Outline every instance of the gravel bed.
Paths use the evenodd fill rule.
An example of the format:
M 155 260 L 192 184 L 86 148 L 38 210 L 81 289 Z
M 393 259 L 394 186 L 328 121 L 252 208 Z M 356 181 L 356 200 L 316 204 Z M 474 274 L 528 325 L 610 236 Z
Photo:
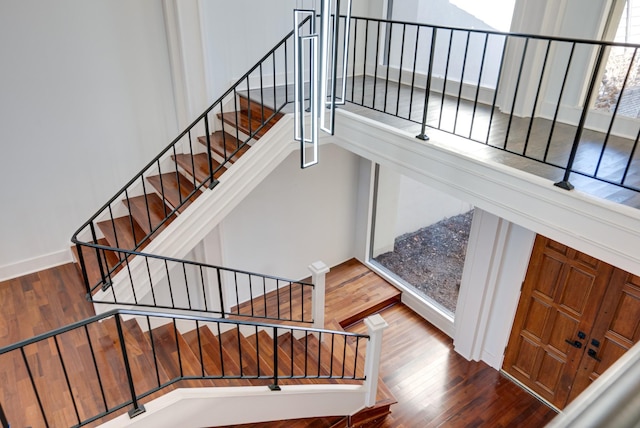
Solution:
M 472 210 L 466 213 L 451 217 L 432 225 L 396 238 L 393 251 L 382 254 L 374 259 L 383 266 L 396 274 L 412 286 L 421 294 L 434 300 L 451 312 L 455 311 L 473 214 Z

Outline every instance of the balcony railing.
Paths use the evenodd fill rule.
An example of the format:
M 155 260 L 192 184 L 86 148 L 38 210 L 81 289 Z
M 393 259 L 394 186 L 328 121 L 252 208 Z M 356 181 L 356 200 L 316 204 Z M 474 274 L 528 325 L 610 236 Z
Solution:
M 418 138 L 427 140 L 430 129 L 437 129 L 557 169 L 562 178 L 556 185 L 571 190 L 570 175 L 574 174 L 636 192 L 640 191 L 638 140 L 640 136 L 640 120 L 625 116 L 617 101 L 609 111 L 595 110 L 593 106 L 608 53 L 611 49 L 628 49 L 630 58 L 618 99 L 622 100 L 638 67 L 636 57 L 638 45 L 458 28 L 356 17 L 352 19 L 349 45 L 348 102 L 422 125 Z

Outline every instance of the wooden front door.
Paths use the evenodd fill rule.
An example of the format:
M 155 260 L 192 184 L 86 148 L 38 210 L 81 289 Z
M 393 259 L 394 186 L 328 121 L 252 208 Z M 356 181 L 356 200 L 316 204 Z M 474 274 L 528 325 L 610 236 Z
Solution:
M 566 404 L 583 354 L 585 340 L 590 333 L 599 308 L 594 306 L 592 302 L 601 302 L 612 272 L 612 266 L 539 235 L 536 239 L 503 365 L 505 371 L 555 406 L 561 409 Z

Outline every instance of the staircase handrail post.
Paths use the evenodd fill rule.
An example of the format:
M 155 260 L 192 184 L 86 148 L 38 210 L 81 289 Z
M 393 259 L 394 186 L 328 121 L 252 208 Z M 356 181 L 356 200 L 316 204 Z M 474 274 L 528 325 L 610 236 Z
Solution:
M 144 406 L 138 403 L 132 376 L 131 369 L 126 349 L 126 345 L 121 323 L 122 323 L 119 313 L 114 315 L 116 327 L 122 353 L 124 366 L 126 373 L 129 388 L 131 393 L 133 409 L 129 410 L 128 414 L 130 418 L 140 415 L 146 411 Z
M 383 331 L 388 327 L 388 323 L 379 314 L 375 314 L 366 318 L 364 322 L 367 328 L 369 337 L 369 342 L 367 346 L 365 361 L 365 385 L 366 389 L 365 400 L 365 407 L 372 407 L 376 402 L 376 397 L 379 374 L 379 368 L 381 356 Z
M 308 268 L 312 274 L 312 282 L 314 286 L 312 294 L 312 306 L 313 328 L 324 328 L 325 297 L 326 283 L 326 275 L 330 270 L 324 262 L 321 261 L 317 261 L 308 266 Z
M 278 382 L 279 380 L 278 354 L 278 328 L 274 326 L 273 331 L 273 379 L 274 383 L 267 387 L 272 391 L 280 391 L 281 389 Z

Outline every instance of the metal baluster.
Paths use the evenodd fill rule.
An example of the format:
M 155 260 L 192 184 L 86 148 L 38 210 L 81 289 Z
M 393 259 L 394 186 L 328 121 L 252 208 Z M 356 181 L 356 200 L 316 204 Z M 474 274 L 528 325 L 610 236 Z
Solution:
M 386 25 L 388 33 L 387 51 L 385 53 L 387 60 L 387 66 L 385 82 L 385 86 L 383 106 L 383 111 L 387 113 L 387 98 L 388 92 L 389 76 L 391 65 L 391 48 L 393 33 L 393 23 L 387 23 Z M 400 82 L 397 84 L 400 85 Z
M 355 62 L 357 43 L 357 29 L 358 19 L 354 17 L 354 30 L 352 58 L 352 77 L 351 102 L 354 102 L 355 80 Z
M 126 345 L 122 328 L 120 316 L 115 314 L 115 319 L 118 337 L 120 344 L 127 379 L 132 401 L 133 408 L 128 411 L 129 418 L 132 418 L 145 412 L 146 410 L 144 406 L 138 403 L 134 385 L 130 366 L 126 349 Z
M 50 426 L 48 420 L 46 416 L 42 402 L 36 386 L 34 378 L 23 347 L 20 348 L 23 361 L 25 365 L 30 382 L 33 390 L 36 397 L 36 400 L 46 427 L 48 428 Z
M 54 342 L 56 349 L 57 354 L 59 357 L 60 364 L 63 372 L 63 374 L 72 403 L 74 410 L 75 415 L 79 425 L 81 421 L 77 405 L 76 400 L 74 396 L 69 377 L 68 372 L 61 353 L 58 338 L 58 336 L 53 336 Z
M 84 329 L 87 342 L 92 359 L 98 383 L 100 390 L 105 411 L 106 413 L 109 409 L 106 400 L 105 392 L 100 373 L 99 372 L 95 351 L 94 351 L 90 336 L 88 329 L 88 325 L 84 324 Z
M 147 327 L 149 334 L 149 341 L 151 345 L 151 347 L 154 363 L 156 378 L 157 384 L 159 388 L 161 384 L 159 373 L 159 369 L 155 347 L 155 342 L 154 344 L 152 329 L 149 316 L 146 316 L 147 326 Z
M 413 99 L 415 86 L 415 81 L 417 61 L 418 48 L 420 33 L 420 26 L 416 26 L 416 40 L 414 48 L 414 54 L 412 70 L 411 88 L 410 93 L 409 106 L 408 115 L 406 119 L 411 120 L 411 116 L 413 103 Z
M 457 126 L 458 120 L 459 111 L 460 103 L 462 96 L 462 92 L 464 84 L 464 75 L 465 75 L 468 52 L 470 37 L 470 32 L 467 30 L 466 35 L 465 49 L 464 51 L 462 67 L 460 80 L 457 100 L 455 117 L 454 122 L 453 133 L 455 134 Z
M 362 90 L 361 105 L 365 106 L 364 105 L 365 88 L 366 78 L 367 53 L 368 40 L 369 26 L 369 20 L 366 20 L 365 25 L 365 31 L 364 54 L 363 61 L 362 84 Z
M 406 24 L 403 24 L 401 44 L 400 59 L 398 79 L 398 86 L 396 103 L 396 107 L 395 116 L 399 116 L 399 104 L 401 92 L 402 84 L 402 74 L 404 58 L 404 50 L 406 31 Z M 387 65 L 390 66 L 390 64 Z M 391 37 L 390 40 L 391 42 Z
M 177 327 L 177 323 L 175 318 L 173 318 L 173 326 L 175 342 L 177 354 L 179 365 L 180 378 L 184 377 L 183 367 L 181 355 L 181 351 L 179 343 L 179 339 Z
M 241 378 L 244 377 L 243 364 L 242 348 L 241 343 L 241 334 L 239 326 L 239 324 L 236 324 L 236 330 L 238 349 L 239 360 L 240 376 Z
M 255 314 L 254 309 L 254 304 L 252 286 L 252 275 L 247 275 L 249 284 L 249 290 L 250 300 L 249 298 L 251 309 L 251 314 L 252 318 Z
M 533 126 L 533 123 L 535 116 L 542 86 L 542 83 L 548 60 L 550 49 L 551 41 L 547 41 L 547 46 L 538 84 L 538 86 L 532 110 L 531 117 L 523 150 L 523 155 L 527 156 L 526 155 L 528 145 Z
M 225 376 L 224 359 L 224 355 L 221 336 L 221 332 L 220 323 L 218 322 L 216 323 L 217 329 L 217 334 L 218 342 L 219 354 L 221 369 L 221 377 L 224 378 Z
M 3 409 L 1 405 L 0 406 L 0 424 L 2 427 L 3 428 L 10 428 L 10 426 Z
M 552 142 L 553 134 L 555 130 L 555 126 L 557 122 L 557 118 L 560 110 L 562 97 L 563 96 L 566 83 L 569 72 L 570 67 L 575 49 L 575 43 L 573 43 L 567 63 L 567 67 L 566 67 L 563 81 L 558 97 L 554 114 L 554 117 L 552 121 L 546 148 L 545 153 L 543 158 L 543 162 L 546 162 L 549 150 Z
M 195 320 L 196 330 L 197 339 L 198 345 L 199 360 L 201 368 L 201 371 L 202 377 L 205 377 L 205 371 L 203 358 L 203 354 L 201 336 L 200 328 L 198 320 Z
M 509 119 L 505 135 L 505 139 L 504 144 L 502 148 L 506 150 L 508 142 L 509 135 L 511 128 L 515 108 L 519 91 L 520 83 L 521 79 L 527 52 L 528 48 L 529 38 L 525 38 L 525 42 L 521 58 L 518 74 L 516 81 L 511 107 L 509 115 Z
M 592 72 L 590 83 L 584 99 L 582 112 L 574 140 L 563 178 L 560 182 L 555 183 L 553 184 L 566 190 L 572 190 L 573 186 L 569 181 L 569 177 L 571 172 L 584 127 L 584 126 L 594 91 L 599 75 L 598 71 L 600 70 L 604 55 L 604 45 L 600 45 L 597 58 L 594 66 Z
M 375 105 L 377 85 L 377 77 L 379 52 L 380 36 L 380 27 L 381 21 L 378 21 L 377 30 L 376 44 L 375 57 L 374 76 L 373 93 L 373 97 L 372 104 L 371 108 L 375 110 L 376 109 Z
M 204 278 L 203 267 L 202 265 L 199 265 L 200 276 L 202 288 L 202 293 L 204 304 L 205 311 L 209 312 L 208 308 L 207 297 Z
M 174 308 L 176 307 L 175 304 L 171 282 L 171 280 L 168 267 L 168 262 L 165 258 L 164 260 L 165 270 L 167 278 L 168 286 L 170 297 L 171 303 L 171 307 Z
M 433 66 L 437 35 L 437 29 L 432 27 L 431 41 L 430 54 L 429 59 L 428 72 L 426 78 L 425 96 L 423 108 L 423 114 L 421 126 L 421 132 L 415 137 L 424 141 L 430 140 L 426 133 L 426 125 L 428 109 L 428 104 L 430 96 L 431 84 L 431 77 L 433 73 Z
M 479 74 L 477 83 L 476 87 L 476 91 L 470 125 L 468 138 L 472 140 L 473 127 L 475 119 L 478 102 L 485 62 L 489 34 L 485 34 L 483 49 L 480 65 Z
M 453 41 L 454 32 L 451 28 L 449 31 L 449 40 L 447 56 L 445 68 L 445 71 L 441 96 L 440 110 L 438 124 L 438 129 L 441 129 L 442 118 L 444 109 L 444 103 L 446 95 L 446 91 L 451 54 L 451 52 Z
M 188 303 L 188 308 L 192 310 L 192 306 L 191 302 L 189 289 L 188 280 L 186 269 L 186 263 L 182 262 L 183 271 L 185 283 L 186 295 Z
M 226 318 L 226 309 L 224 303 L 223 289 L 220 270 L 219 268 L 216 268 L 218 287 L 220 303 L 220 311 L 222 318 Z
M 278 383 L 278 351 L 278 328 L 273 326 L 273 369 L 274 375 L 273 373 L 274 384 L 269 385 L 269 389 L 273 391 L 280 391 L 281 389 Z
M 487 134 L 485 144 L 489 144 L 490 139 L 491 127 L 496 107 L 497 98 L 499 90 L 499 85 L 500 85 L 505 56 L 506 56 L 506 48 L 508 37 L 509 36 L 505 36 L 504 41 L 502 48 L 501 58 L 496 79 L 495 87 L 488 127 L 487 128 Z
M 146 266 L 148 275 L 150 291 L 152 296 L 153 305 L 157 307 L 157 304 L 154 287 L 150 270 L 149 262 L 149 258 L 148 256 L 144 256 Z

